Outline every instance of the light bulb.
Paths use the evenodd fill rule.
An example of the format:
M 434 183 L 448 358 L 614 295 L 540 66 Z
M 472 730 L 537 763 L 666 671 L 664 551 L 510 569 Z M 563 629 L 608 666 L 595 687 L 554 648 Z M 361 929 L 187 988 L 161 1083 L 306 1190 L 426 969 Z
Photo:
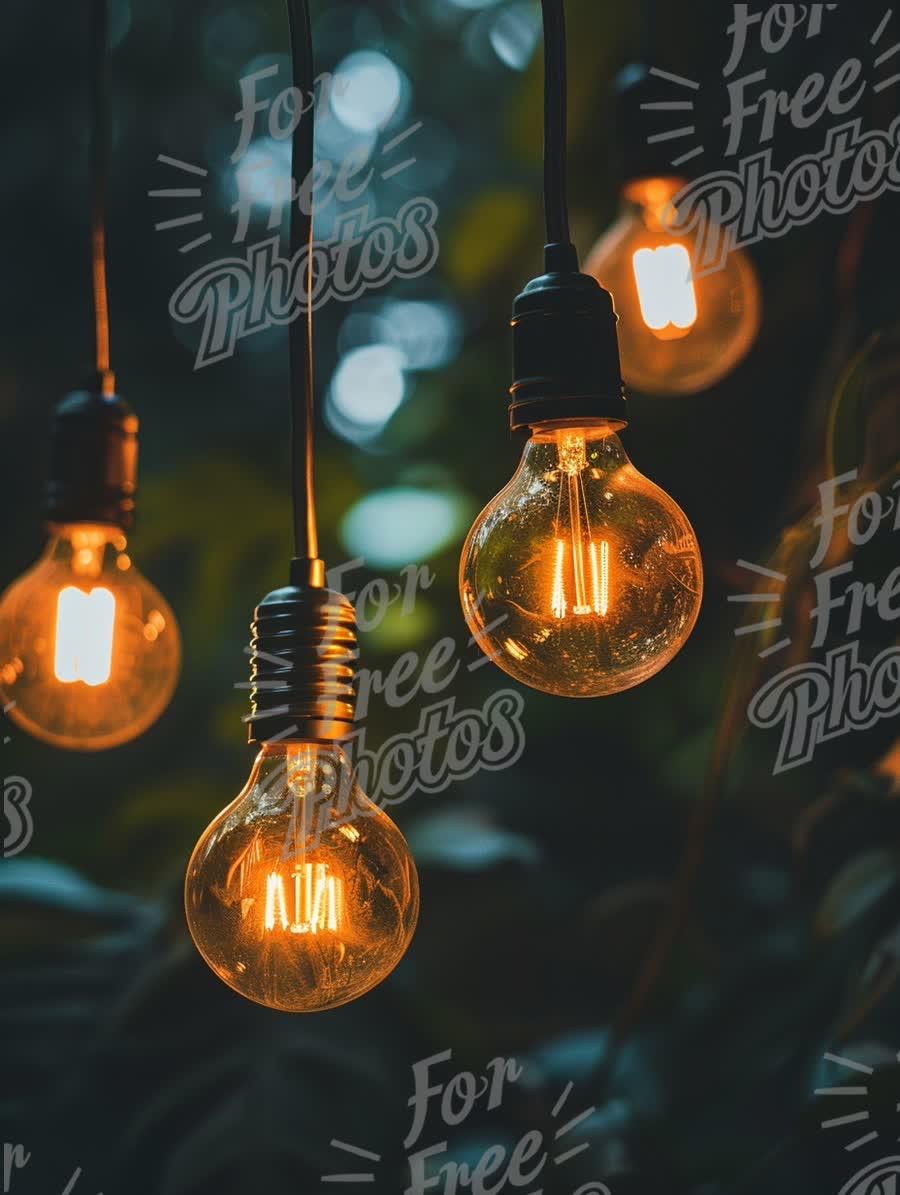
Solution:
M 585 269 L 613 294 L 619 319 L 618 333 L 625 383 L 649 394 L 668 395 L 691 393 L 710 387 L 733 370 L 754 343 L 760 323 L 760 293 L 755 271 L 748 257 L 739 250 L 731 250 L 723 268 L 694 278 L 692 268 L 696 239 L 692 235 L 676 236 L 666 229 L 666 208 L 684 184 L 680 179 L 663 177 L 635 179 L 624 188 L 622 216 L 592 250 Z
M 153 723 L 169 703 L 180 673 L 180 637 L 173 613 L 158 591 L 139 573 L 128 554 L 125 534 L 112 525 L 78 523 L 53 526 L 49 543 L 39 562 L 8 588 L 0 601 L 0 694 L 12 720 L 33 736 L 60 747 L 88 751 L 114 747 L 135 737 Z
M 336 743 L 278 742 L 263 745 L 244 790 L 207 828 L 194 850 L 186 875 L 185 900 L 188 925 L 197 949 L 218 977 L 242 996 L 268 1007 L 293 1012 L 314 1012 L 333 1008 L 362 996 L 390 974 L 406 952 L 416 926 L 419 907 L 418 877 L 408 846 L 394 822 L 362 794 L 343 749 Z
M 673 500 L 632 466 L 610 420 L 583 424 L 544 424 L 533 429 L 516 476 L 477 518 L 461 554 L 460 585 L 464 615 L 477 644 L 504 670 L 526 686 L 564 697 L 597 697 L 630 688 L 653 676 L 675 656 L 692 631 L 702 598 L 702 565 L 692 526 Z

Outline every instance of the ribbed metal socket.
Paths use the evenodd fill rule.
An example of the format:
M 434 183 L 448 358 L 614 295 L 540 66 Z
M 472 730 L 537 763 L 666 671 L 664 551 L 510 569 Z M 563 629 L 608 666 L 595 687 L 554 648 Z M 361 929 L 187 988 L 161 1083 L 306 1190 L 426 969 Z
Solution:
M 247 717 L 250 743 L 262 743 L 273 740 L 327 742 L 342 740 L 352 733 L 354 720 L 354 665 L 358 656 L 355 611 L 345 595 L 323 588 L 291 585 L 268 594 L 257 607 L 251 629 L 251 712 Z

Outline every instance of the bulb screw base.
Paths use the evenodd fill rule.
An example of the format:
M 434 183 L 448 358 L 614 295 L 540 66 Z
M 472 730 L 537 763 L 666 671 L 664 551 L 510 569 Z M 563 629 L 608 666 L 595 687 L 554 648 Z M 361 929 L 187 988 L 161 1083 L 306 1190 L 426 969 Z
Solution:
M 511 387 L 510 424 L 512 430 L 563 420 L 611 420 L 624 424 L 627 420 L 617 335 L 617 320 L 611 295 L 592 277 L 579 272 L 572 246 L 546 246 L 547 273 L 532 281 L 515 300 L 511 325 L 513 332 L 513 382 Z
M 90 523 L 111 524 L 127 532 L 134 524 L 138 449 L 138 418 L 120 396 L 105 393 L 105 379 L 98 377 L 89 389 L 70 393 L 54 408 L 50 433 L 50 469 L 45 491 L 43 514 L 47 523 Z
M 354 726 L 354 664 L 358 657 L 355 610 L 344 594 L 308 583 L 293 584 L 268 594 L 257 607 L 251 629 L 251 713 L 245 717 L 251 744 L 278 741 L 334 742 L 350 736 Z

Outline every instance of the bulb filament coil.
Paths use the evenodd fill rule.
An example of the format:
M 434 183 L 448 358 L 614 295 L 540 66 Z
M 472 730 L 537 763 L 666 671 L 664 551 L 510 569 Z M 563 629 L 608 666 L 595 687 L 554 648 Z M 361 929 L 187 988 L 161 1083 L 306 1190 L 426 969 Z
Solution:
M 584 434 L 564 431 L 558 435 L 558 455 L 561 477 L 557 519 L 557 536 L 554 548 L 553 580 L 551 599 L 551 612 L 556 619 L 565 619 L 568 615 L 605 617 L 609 608 L 610 584 L 610 557 L 608 541 L 602 540 L 598 543 L 592 538 L 582 476 L 588 466 Z M 574 599 L 570 609 L 566 587 L 566 574 L 570 571 Z M 571 570 L 568 567 L 567 539 L 571 545 Z
M 293 918 L 289 917 L 283 877 L 275 871 L 267 876 L 264 921 L 265 929 L 269 931 L 280 929 L 296 934 L 328 932 L 337 933 L 341 927 L 343 919 L 343 880 L 329 872 L 326 864 L 307 862 L 296 867 L 291 876 L 293 883 Z

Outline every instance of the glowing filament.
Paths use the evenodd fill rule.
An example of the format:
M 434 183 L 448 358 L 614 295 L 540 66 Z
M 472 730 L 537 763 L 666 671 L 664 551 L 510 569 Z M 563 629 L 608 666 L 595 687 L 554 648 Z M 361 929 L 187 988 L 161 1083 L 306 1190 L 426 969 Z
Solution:
M 561 619 L 565 617 L 567 608 L 565 597 L 563 570 L 565 555 L 565 545 L 563 540 L 559 539 L 556 545 L 556 555 L 554 571 L 553 591 L 551 605 L 552 613 L 556 618 Z
M 297 866 L 292 875 L 293 885 L 293 920 L 289 919 L 283 879 L 278 873 L 271 873 L 267 878 L 264 923 L 266 930 L 273 930 L 277 926 L 296 934 L 317 933 L 326 931 L 337 932 L 342 925 L 344 900 L 343 881 L 328 872 L 327 866 L 322 863 L 302 863 Z
M 107 588 L 93 588 L 88 594 L 73 586 L 67 586 L 61 590 L 58 597 L 54 662 L 54 673 L 61 683 L 72 683 L 79 680 L 90 686 L 102 685 L 110 676 L 116 602 L 113 595 Z
M 642 316 L 647 327 L 659 333 L 671 325 L 683 331 L 691 328 L 697 321 L 698 309 L 689 253 L 682 244 L 660 246 L 654 250 L 645 248 L 636 251 L 632 260 Z
M 576 615 L 594 614 L 605 618 L 609 609 L 610 578 L 609 545 L 605 539 L 598 544 L 593 541 L 588 544 L 591 590 L 591 604 L 585 600 L 572 607 L 572 613 Z M 556 619 L 564 619 L 569 611 L 565 596 L 565 542 L 559 538 L 556 543 L 556 550 L 551 607 L 552 613 Z M 583 590 L 586 582 L 582 541 L 573 541 L 573 567 L 576 591 Z
M 558 437 L 558 457 L 561 470 L 570 476 L 580 474 L 587 466 L 585 435 L 580 432 L 561 431 Z
M 285 898 L 282 877 L 276 873 L 272 873 L 267 878 L 266 899 L 264 919 L 265 929 L 270 930 L 274 929 L 277 919 L 281 924 L 282 929 L 287 929 L 288 923 L 285 906 Z
M 603 616 L 607 615 L 609 603 L 609 545 L 607 541 L 600 541 L 599 567 L 598 569 L 597 546 L 592 540 L 590 545 L 593 609 L 596 614 Z

